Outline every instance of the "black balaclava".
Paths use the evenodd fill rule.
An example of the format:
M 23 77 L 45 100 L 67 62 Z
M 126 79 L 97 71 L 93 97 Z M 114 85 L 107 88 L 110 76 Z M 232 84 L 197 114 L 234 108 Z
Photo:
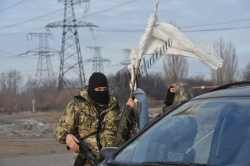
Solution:
M 167 105 L 165 106 L 169 106 L 172 105 L 174 100 L 175 94 L 176 93 L 170 92 L 170 88 L 174 88 L 173 87 L 172 85 L 168 90 L 167 92 L 166 101 L 163 102 Z
M 108 88 L 108 85 L 107 79 L 105 75 L 101 73 L 97 72 L 96 72 L 92 74 L 89 80 L 88 90 L 88 94 L 90 98 L 94 101 L 99 104 L 104 104 L 108 103 L 109 99 L 109 96 L 108 89 L 106 90 L 104 91 L 95 91 L 95 88 L 100 87 L 106 87 Z

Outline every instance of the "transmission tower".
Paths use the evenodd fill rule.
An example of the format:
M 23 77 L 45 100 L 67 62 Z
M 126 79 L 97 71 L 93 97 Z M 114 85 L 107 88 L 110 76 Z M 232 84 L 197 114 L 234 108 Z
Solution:
M 130 59 L 129 58 L 131 51 L 131 49 L 123 49 L 124 55 L 124 60 L 121 62 L 119 63 L 123 65 L 123 69 L 127 69 L 128 64 L 130 64 Z
M 94 50 L 94 57 L 86 60 L 84 61 L 88 62 L 93 63 L 92 72 L 92 73 L 97 72 L 105 73 L 104 72 L 103 63 L 105 63 L 106 62 L 108 67 L 109 65 L 110 67 L 111 61 L 109 59 L 103 58 L 102 59 L 100 49 L 103 47 L 86 47 L 92 50 Z
M 79 38 L 78 34 L 77 27 L 89 27 L 90 31 L 93 31 L 93 27 L 98 27 L 91 23 L 85 22 L 76 22 L 74 7 L 74 5 L 84 3 L 86 4 L 85 9 L 86 13 L 89 7 L 89 1 L 91 0 L 58 0 L 58 2 L 63 2 L 64 4 L 64 19 L 65 20 L 52 23 L 50 23 L 45 27 L 48 29 L 50 28 L 63 27 L 62 39 L 61 52 L 60 64 L 59 79 L 58 89 L 60 90 L 61 89 L 65 86 L 64 82 L 67 82 L 67 85 L 71 85 L 73 87 L 78 88 L 82 88 L 85 84 L 85 76 L 84 72 L 81 52 L 80 47 Z M 72 74 L 77 74 L 77 78 L 72 81 L 69 80 L 69 77 L 72 78 Z
M 25 53 L 23 54 L 19 54 L 22 55 L 32 53 L 35 55 L 38 54 L 39 56 L 36 73 L 36 78 L 35 80 L 37 85 L 41 87 L 43 86 L 43 84 L 47 82 L 52 83 L 55 81 L 55 78 L 51 62 L 50 57 L 51 56 L 50 53 L 56 53 L 60 54 L 60 51 L 50 48 L 49 47 L 48 36 L 53 35 L 50 33 L 29 33 L 28 32 L 27 37 L 29 41 L 29 36 L 31 40 L 33 36 L 39 38 L 39 48 L 34 48 L 36 49 L 29 50 Z

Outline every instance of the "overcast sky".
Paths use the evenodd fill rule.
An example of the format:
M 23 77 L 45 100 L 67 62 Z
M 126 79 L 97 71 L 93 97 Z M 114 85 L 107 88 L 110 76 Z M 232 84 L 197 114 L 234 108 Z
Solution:
M 232 42 L 236 49 L 239 63 L 239 70 L 243 69 L 250 61 L 250 0 L 211 0 L 207 1 L 195 0 L 90 0 L 90 4 L 88 12 L 84 15 L 85 3 L 75 6 L 75 14 L 78 21 L 85 21 L 90 22 L 100 27 L 91 33 L 88 28 L 78 28 L 81 49 L 83 60 L 85 60 L 93 57 L 93 51 L 91 52 L 85 47 L 92 46 L 102 47 L 101 52 L 102 57 L 106 58 L 111 60 L 111 66 L 104 68 L 104 74 L 115 73 L 123 67 L 120 64 L 124 57 L 123 49 L 137 48 L 141 37 L 145 31 L 148 19 L 151 14 L 156 3 L 159 2 L 157 15 L 160 21 L 167 23 L 174 22 L 190 40 L 205 43 L 211 46 L 222 37 L 225 42 Z M 38 55 L 31 54 L 19 56 L 18 55 L 39 47 L 38 37 L 27 38 L 27 33 L 48 33 L 45 28 L 47 24 L 63 20 L 64 8 L 64 4 L 55 0 L 0 0 L 0 72 L 15 69 L 21 72 L 26 80 L 29 76 L 35 78 L 38 60 Z M 188 58 L 189 66 L 189 76 L 198 75 L 204 75 L 210 79 L 210 69 L 198 60 L 194 58 Z M 49 39 L 49 47 L 60 51 L 62 39 L 62 28 L 52 28 L 49 32 L 54 34 Z M 53 68 L 56 78 L 58 78 L 60 64 L 60 60 L 59 56 L 55 54 L 51 58 Z M 152 72 L 163 72 L 163 58 L 153 66 L 147 71 Z M 87 81 L 92 71 L 92 63 L 84 63 L 84 70 Z

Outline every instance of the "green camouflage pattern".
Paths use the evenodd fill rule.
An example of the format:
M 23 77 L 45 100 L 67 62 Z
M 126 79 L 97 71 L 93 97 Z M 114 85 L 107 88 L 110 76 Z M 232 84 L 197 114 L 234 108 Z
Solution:
M 139 112 L 137 107 L 131 108 L 132 107 L 127 107 L 121 112 L 122 113 L 118 116 L 122 118 L 120 118 L 120 122 L 118 127 L 117 134 L 115 142 L 115 146 L 118 147 L 122 145 L 124 139 L 127 140 L 139 131 L 138 127 L 139 119 Z
M 181 83 L 176 83 L 171 85 L 170 87 L 174 87 L 176 91 L 175 94 L 173 104 L 170 106 L 165 106 L 163 107 L 163 111 L 164 113 L 168 111 L 172 108 L 180 104 L 193 97 L 194 96 L 194 92 L 193 88 L 189 85 L 185 83 L 179 82 Z
M 63 144 L 67 143 L 63 141 L 63 135 L 67 132 L 71 133 L 75 136 L 77 132 L 82 140 L 86 135 L 88 137 L 83 140 L 86 145 L 90 148 L 95 155 L 99 158 L 99 150 L 96 139 L 96 134 L 94 134 L 89 136 L 88 135 L 97 131 L 98 123 L 99 119 L 98 118 L 98 111 L 88 96 L 88 91 L 86 86 L 80 93 L 79 97 L 74 101 L 70 102 L 67 106 L 62 117 L 59 119 L 57 127 L 55 129 L 54 134 L 57 141 Z M 100 115 L 104 117 L 101 123 L 100 140 L 102 147 L 110 147 L 114 146 L 114 143 L 117 130 L 120 121 L 120 117 L 124 109 L 120 109 L 116 98 L 110 95 L 109 101 L 105 109 L 101 110 Z M 131 122 L 125 132 L 128 132 L 131 137 L 136 125 L 136 118 L 135 117 L 127 122 Z M 119 138 L 120 146 L 128 139 L 124 136 L 129 134 L 127 133 Z M 74 158 L 76 159 L 79 153 L 75 151 Z

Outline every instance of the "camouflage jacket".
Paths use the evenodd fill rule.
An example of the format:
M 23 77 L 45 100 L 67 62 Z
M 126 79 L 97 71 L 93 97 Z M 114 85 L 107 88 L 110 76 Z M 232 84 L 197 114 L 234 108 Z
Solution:
M 114 97 L 110 95 L 110 98 L 108 104 L 100 110 L 97 110 L 93 103 L 88 96 L 88 91 L 86 86 L 81 92 L 80 90 L 80 95 L 76 97 L 75 96 L 76 100 L 69 103 L 64 112 L 63 116 L 59 119 L 58 124 L 54 132 L 55 137 L 58 142 L 65 144 L 62 138 L 65 133 L 68 132 L 74 135 L 78 133 L 80 137 L 84 142 L 92 151 L 99 159 L 99 149 L 97 145 L 96 133 L 98 129 L 99 118 L 102 117 L 101 126 L 99 133 L 100 142 L 103 147 L 110 147 L 114 146 L 114 141 L 116 136 L 116 132 L 118 127 L 123 110 L 123 108 L 120 109 L 117 101 Z M 130 128 L 125 128 L 123 131 L 122 136 L 120 136 L 119 145 L 121 145 L 127 140 L 127 136 L 131 137 L 136 127 L 136 117 L 131 117 L 133 118 L 125 123 L 131 123 L 125 126 L 133 126 Z M 74 158 L 78 157 L 78 152 L 75 152 Z
M 192 87 L 189 85 L 185 83 L 176 83 L 172 85 L 169 87 L 174 87 L 176 91 L 175 94 L 173 104 L 169 106 L 165 106 L 163 107 L 163 111 L 164 113 L 168 111 L 172 108 L 176 106 L 193 97 L 194 96 L 194 92 Z

